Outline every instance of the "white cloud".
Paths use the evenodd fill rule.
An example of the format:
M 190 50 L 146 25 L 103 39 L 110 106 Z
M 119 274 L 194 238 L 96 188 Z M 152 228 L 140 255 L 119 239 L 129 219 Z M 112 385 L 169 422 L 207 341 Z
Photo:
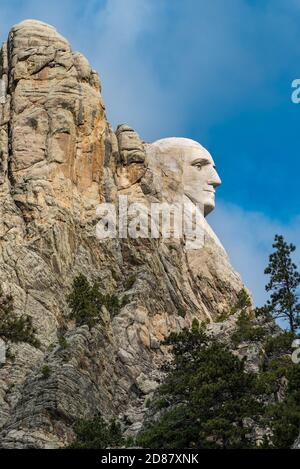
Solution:
M 264 286 L 267 282 L 267 277 L 263 272 L 268 263 L 268 258 L 273 249 L 272 244 L 274 240 L 275 234 L 283 234 L 287 242 L 291 242 L 297 246 L 297 243 L 300 238 L 300 217 L 295 218 L 292 222 L 286 225 L 271 219 L 260 213 L 246 211 L 235 205 L 219 202 L 215 211 L 208 220 L 218 235 L 228 253 L 232 263 L 236 269 L 241 275 L 244 282 L 248 288 L 252 291 L 254 299 L 257 305 L 261 305 L 266 301 L 267 297 Z M 295 254 L 295 261 L 299 266 L 300 256 L 300 244 Z
M 40 19 L 53 24 L 67 37 L 75 48 L 83 51 L 100 74 L 109 118 L 114 125 L 125 121 L 135 127 L 145 139 L 150 140 L 172 135 L 186 135 L 191 127 L 196 128 L 198 133 L 203 136 L 218 122 L 228 118 L 243 106 L 261 106 L 264 100 L 275 103 L 278 97 L 272 84 L 293 59 L 294 63 L 299 55 L 297 47 L 299 10 L 296 0 L 290 3 L 280 0 L 254 4 L 246 0 L 217 0 L 210 2 L 203 0 L 190 0 L 183 2 L 164 0 L 88 0 L 84 1 L 56 0 L 46 3 L 39 0 L 15 1 L 3 0 L 1 5 L 0 30 L 4 39 L 11 25 L 28 17 Z M 192 121 L 196 113 L 198 122 Z
M 179 112 L 174 112 L 176 107 L 170 93 L 166 93 L 161 89 L 156 76 L 147 59 L 147 50 L 140 48 L 140 42 L 149 31 L 154 32 L 158 26 L 161 8 L 158 3 L 147 0 L 130 0 L 125 2 L 117 0 L 109 0 L 106 5 L 95 17 L 93 22 L 94 30 L 94 42 L 97 46 L 97 55 L 91 53 L 93 65 L 99 70 L 103 87 L 103 93 L 107 106 L 108 117 L 114 125 L 125 122 L 131 125 L 144 136 L 148 138 L 156 138 L 160 132 L 179 132 L 182 125 Z
M 69 39 L 74 48 L 84 52 L 100 74 L 109 118 L 114 126 L 124 121 L 135 127 L 145 139 L 150 140 L 172 135 L 187 136 L 190 128 L 197 129 L 198 135 L 204 135 L 219 121 L 228 119 L 246 106 L 263 106 L 266 99 L 275 104 L 278 97 L 272 84 L 292 62 L 299 63 L 298 33 L 299 25 L 299 1 L 274 0 L 267 2 L 252 2 L 245 0 L 217 0 L 210 2 L 203 0 L 174 1 L 166 0 L 88 0 L 84 1 L 56 0 L 49 2 L 3 0 L 1 4 L 0 27 L 1 39 L 5 40 L 11 25 L 27 18 L 37 18 L 52 24 Z M 246 212 L 236 206 L 219 203 L 211 219 L 233 262 L 254 294 L 257 304 L 265 301 L 264 286 L 266 279 L 263 273 L 275 233 L 284 233 L 289 241 L 298 242 L 300 232 L 299 219 L 286 226 L 258 213 Z

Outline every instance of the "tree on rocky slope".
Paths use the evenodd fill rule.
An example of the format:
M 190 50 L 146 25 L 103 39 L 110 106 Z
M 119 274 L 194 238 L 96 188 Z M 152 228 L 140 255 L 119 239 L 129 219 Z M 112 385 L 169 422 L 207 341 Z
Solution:
M 101 318 L 101 311 L 102 305 L 106 307 L 112 316 L 118 313 L 120 309 L 126 300 L 125 296 L 121 303 L 116 295 L 104 294 L 100 291 L 99 284 L 96 282 L 91 284 L 83 274 L 79 274 L 73 281 L 72 290 L 67 299 L 68 304 L 71 310 L 70 318 L 75 320 L 77 327 L 86 324 L 91 328 L 97 324 Z
M 205 332 L 194 324 L 192 331 L 185 330 L 178 334 L 171 334 L 167 342 L 172 348 L 174 360 L 170 366 L 170 370 L 165 382 L 159 389 L 158 398 L 152 403 L 154 411 L 159 409 L 158 418 L 146 424 L 138 439 L 138 443 L 144 447 L 157 448 L 248 448 L 255 447 L 255 438 L 251 433 L 251 428 L 258 427 L 264 405 L 258 402 L 257 395 L 259 391 L 257 376 L 245 370 L 244 361 L 240 360 L 229 350 L 223 345 L 211 340 Z
M 267 304 L 267 310 L 272 314 L 275 319 L 283 319 L 288 321 L 290 332 L 295 333 L 300 325 L 300 305 L 297 291 L 300 285 L 300 274 L 297 270 L 297 266 L 292 260 L 291 256 L 296 248 L 293 244 L 288 244 L 281 235 L 276 235 L 273 247 L 276 250 L 269 256 L 269 263 L 264 273 L 270 276 L 269 282 L 266 286 L 266 290 L 272 294 Z
M 68 304 L 71 310 L 70 318 L 75 320 L 77 325 L 80 326 L 86 324 L 90 327 L 94 326 L 100 318 L 101 308 L 103 301 L 103 296 L 99 290 L 97 284 L 91 285 L 86 277 L 82 273 L 73 280 L 72 291 L 68 297 Z
M 185 330 L 178 334 L 171 334 L 167 342 L 172 348 L 173 360 L 169 366 L 166 380 L 160 387 L 155 398 L 150 405 L 149 415 L 137 440 L 138 445 L 148 448 L 189 448 L 238 449 L 263 447 L 268 448 L 291 448 L 299 433 L 300 423 L 300 364 L 293 363 L 291 359 L 291 346 L 293 334 L 289 332 L 283 332 L 277 336 L 265 338 L 262 348 L 263 352 L 261 366 L 258 373 L 248 372 L 245 368 L 245 361 L 238 358 L 233 352 L 206 334 L 204 330 L 194 325 L 191 331 Z M 252 342 L 258 340 L 252 336 Z
M 97 416 L 90 420 L 81 420 L 77 421 L 74 427 L 74 431 L 76 435 L 76 438 L 72 444 L 67 448 L 74 449 L 104 449 L 110 447 L 116 448 L 123 444 L 123 440 L 120 424 L 112 419 L 108 424 L 101 416 Z
M 270 431 L 267 447 L 271 448 L 278 448 L 285 449 L 291 447 L 299 434 L 300 422 L 300 364 L 295 363 L 291 360 L 292 344 L 294 336 L 291 332 L 284 331 L 277 336 L 269 337 L 264 344 L 264 356 L 259 375 L 259 381 L 264 398 L 268 401 L 264 419 Z
M 32 324 L 32 318 L 26 315 L 21 316 L 17 316 L 14 310 L 14 306 L 13 299 L 11 295 L 5 295 L 0 286 L 0 336 L 12 342 L 25 342 L 30 344 L 35 347 L 39 347 L 40 343 L 36 336 L 36 332 Z

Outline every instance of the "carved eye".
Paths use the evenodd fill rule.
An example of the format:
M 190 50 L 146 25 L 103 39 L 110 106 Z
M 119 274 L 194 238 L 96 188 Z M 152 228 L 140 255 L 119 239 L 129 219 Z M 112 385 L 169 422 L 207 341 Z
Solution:
M 208 161 L 202 160 L 204 161 L 199 161 L 192 164 L 192 166 L 196 167 L 199 171 L 200 170 L 205 166 L 209 165 L 210 164 L 209 161 Z
M 193 166 L 196 166 L 198 170 L 200 170 L 209 163 L 204 162 L 200 162 L 198 163 L 197 163 Z

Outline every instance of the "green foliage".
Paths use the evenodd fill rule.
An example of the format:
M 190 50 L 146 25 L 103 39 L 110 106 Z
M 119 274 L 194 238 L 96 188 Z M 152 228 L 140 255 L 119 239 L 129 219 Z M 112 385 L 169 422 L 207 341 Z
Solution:
M 271 435 L 269 439 L 269 447 L 274 448 L 290 448 L 299 434 L 300 420 L 300 365 L 292 363 L 291 356 L 291 345 L 295 336 L 289 332 L 284 332 L 277 336 L 268 339 L 265 345 L 265 355 L 259 379 L 262 392 L 272 401 L 267 407 L 265 416 L 266 424 L 271 429 Z
M 66 349 L 70 346 L 69 345 L 66 339 L 63 335 L 60 335 L 59 338 L 59 345 L 62 349 Z
M 228 312 L 224 312 L 218 317 L 217 322 L 222 322 L 228 319 L 231 315 L 235 314 L 239 311 L 239 316 L 236 325 L 236 329 L 232 336 L 233 345 L 237 345 L 244 341 L 253 341 L 260 340 L 264 337 L 265 333 L 262 327 L 257 326 L 256 328 L 253 324 L 253 320 L 252 316 L 256 316 L 255 315 L 251 308 L 252 307 L 251 298 L 247 292 L 244 288 L 237 294 L 237 300 L 233 307 Z
M 234 345 L 237 345 L 242 342 L 247 341 L 258 341 L 262 339 L 265 335 L 265 331 L 262 327 L 253 325 L 253 320 L 244 308 L 239 315 L 236 325 L 237 327 L 231 338 Z
M 29 316 L 25 316 L 17 317 L 14 311 L 13 300 L 10 295 L 4 295 L 0 287 L 0 336 L 4 337 L 9 340 L 13 342 L 25 342 L 30 344 L 36 347 L 40 347 L 40 342 L 35 336 L 36 332 L 32 325 L 32 320 Z
M 147 422 L 136 443 L 147 448 L 245 448 L 254 447 L 255 443 L 249 436 L 249 419 L 253 422 L 259 423 L 261 411 L 265 404 L 258 402 L 256 397 L 259 389 L 256 375 L 245 371 L 244 364 L 225 347 L 211 340 L 203 328 L 195 325 L 191 331 L 185 330 L 178 334 L 171 334 L 166 343 L 171 344 L 174 359 L 165 382 L 158 390 L 158 401 L 163 402 L 161 413 L 157 421 Z M 155 400 L 152 405 L 157 409 Z
M 51 374 L 51 369 L 48 365 L 44 365 L 41 370 L 42 378 L 45 379 L 49 378 Z
M 192 333 L 196 334 L 196 335 L 201 332 L 204 332 L 205 327 L 204 325 L 200 326 L 200 324 L 197 318 L 194 318 L 192 322 Z M 206 338 L 205 334 L 203 334 L 202 339 Z M 176 340 L 175 341 L 176 343 Z
M 152 407 L 156 409 L 154 410 L 160 410 L 168 407 L 169 405 L 168 399 L 164 397 L 156 399 L 152 403 L 149 399 L 148 408 Z
M 114 295 L 111 295 L 107 294 L 103 296 L 103 304 L 108 310 L 111 314 L 113 316 L 114 316 L 119 313 L 121 305 L 117 296 L 113 294 Z
M 292 343 L 299 325 L 300 306 L 298 302 L 297 290 L 300 284 L 300 276 L 290 257 L 296 248 L 292 245 L 287 245 L 282 236 L 276 236 L 274 245 L 275 251 L 270 257 L 269 265 L 265 272 L 270 275 L 270 282 L 265 289 L 272 292 L 270 301 L 263 307 L 252 311 L 250 298 L 245 289 L 241 290 L 233 307 L 218 318 L 219 322 L 225 320 L 232 314 L 239 312 L 236 329 L 232 336 L 232 341 L 235 346 L 244 341 L 261 342 L 263 349 L 259 373 L 254 374 L 245 370 L 244 363 L 235 356 L 225 347 L 210 338 L 197 320 L 193 321 L 192 331 L 184 330 L 178 334 L 171 334 L 165 343 L 172 346 L 173 361 L 166 368 L 168 374 L 164 383 L 160 386 L 150 407 L 155 418 L 147 421 L 137 440 L 139 446 L 155 448 L 290 448 L 299 434 L 300 422 L 300 365 L 291 361 Z M 264 317 L 268 320 L 275 318 L 283 318 L 289 320 L 290 332 L 283 332 L 277 336 L 266 338 L 266 329 L 253 323 L 253 317 Z M 266 431 L 261 441 L 256 441 L 255 435 L 259 430 Z
M 236 303 L 235 304 L 232 310 L 232 314 L 240 310 L 244 310 L 250 308 L 251 306 L 251 299 L 245 288 L 243 288 L 238 294 Z
M 98 416 L 91 420 L 80 420 L 75 424 L 74 429 L 76 436 L 76 440 L 68 447 L 72 449 L 104 449 L 109 447 L 116 448 L 122 446 L 124 442 L 122 436 L 120 424 L 113 420 L 108 423 L 107 424 L 101 416 Z
M 272 434 L 271 445 L 276 448 L 289 448 L 294 442 L 299 435 L 300 421 L 300 366 L 294 364 L 289 367 L 286 373 L 287 386 L 285 398 L 268 409 L 268 414 L 270 418 Z
M 71 293 L 67 299 L 71 312 L 70 317 L 76 321 L 76 325 L 79 326 L 86 324 L 91 328 L 97 324 L 101 318 L 101 311 L 102 305 L 106 307 L 112 316 L 116 315 L 127 300 L 127 297 L 124 297 L 122 302 L 120 302 L 117 296 L 113 294 L 102 294 L 97 283 L 95 283 L 92 286 L 84 275 L 81 274 L 74 279 Z
M 223 311 L 218 317 L 216 321 L 217 322 L 223 322 L 228 319 L 231 315 L 235 314 L 239 311 L 249 310 L 248 309 L 252 307 L 251 303 L 251 299 L 245 288 L 244 288 L 237 294 L 237 299 L 234 305 L 229 311 Z
M 183 318 L 185 318 L 186 314 L 186 312 L 183 308 L 179 307 L 177 310 L 178 315 Z
M 138 445 L 148 448 L 198 448 L 290 448 L 299 434 L 300 422 L 300 364 L 294 364 L 291 359 L 291 345 L 295 335 L 285 331 L 276 337 L 267 338 L 264 345 L 264 357 L 259 374 L 245 371 L 244 362 L 240 360 L 225 347 L 212 339 L 195 320 L 191 331 L 185 330 L 178 334 L 171 334 L 165 342 L 172 346 L 173 361 L 167 369 L 168 373 L 166 380 L 160 387 L 155 398 L 150 404 L 151 415 L 156 412 L 155 418 L 147 421 L 137 440 Z M 247 337 L 254 337 L 246 310 L 241 311 L 241 320 Z M 256 441 L 254 430 L 268 431 L 261 441 Z
M 269 257 L 269 263 L 264 273 L 270 276 L 270 280 L 266 287 L 266 291 L 271 292 L 271 296 L 266 307 L 275 319 L 281 318 L 287 320 L 291 332 L 296 332 L 300 325 L 300 304 L 298 301 L 297 291 L 300 285 L 300 274 L 297 270 L 297 266 L 292 261 L 291 256 L 296 248 L 293 244 L 287 244 L 282 236 L 276 234 L 273 246 L 275 250 Z
M 264 345 L 265 354 L 268 360 L 276 358 L 277 359 L 285 355 L 291 355 L 291 346 L 295 336 L 290 332 L 285 331 L 280 334 L 274 337 L 269 337 Z
M 263 392 L 270 397 L 272 402 L 277 402 L 284 383 L 286 382 L 286 376 L 289 369 L 293 364 L 291 360 L 291 352 L 292 336 L 289 332 L 284 332 L 276 337 L 268 338 L 264 345 L 264 352 L 263 359 L 260 366 L 260 384 L 261 382 Z
M 120 308 L 124 307 L 124 306 L 130 302 L 130 296 L 128 295 L 123 295 L 122 300 L 120 302 Z
M 128 437 L 124 442 L 123 446 L 126 448 L 130 448 L 134 447 L 135 443 L 135 441 L 133 437 Z
M 264 322 L 268 322 L 273 320 L 273 318 L 270 309 L 268 305 L 265 305 L 261 307 L 256 307 L 253 312 L 255 317 L 258 318 L 260 318 L 264 320 Z
M 127 279 L 125 283 L 125 290 L 130 290 L 133 286 L 135 283 L 137 278 L 137 274 L 131 274 Z
M 145 402 L 145 407 L 148 408 L 150 407 L 151 400 L 148 398 Z
M 226 310 L 228 311 L 224 311 L 216 318 L 216 322 L 219 323 L 221 323 L 227 320 L 227 318 L 228 320 L 231 314 L 230 311 Z
M 94 326 L 98 322 L 103 302 L 103 296 L 99 290 L 98 285 L 94 284 L 92 287 L 84 275 L 81 274 L 75 278 L 73 282 L 72 291 L 67 300 L 71 311 L 70 317 L 76 321 L 76 325 L 80 326 L 86 324 L 90 327 Z
M 129 300 L 129 296 L 128 295 L 124 295 L 120 301 L 116 295 L 112 294 L 112 295 L 107 294 L 103 296 L 103 303 L 110 313 L 112 317 L 116 316 L 120 312 L 121 308 L 127 304 Z

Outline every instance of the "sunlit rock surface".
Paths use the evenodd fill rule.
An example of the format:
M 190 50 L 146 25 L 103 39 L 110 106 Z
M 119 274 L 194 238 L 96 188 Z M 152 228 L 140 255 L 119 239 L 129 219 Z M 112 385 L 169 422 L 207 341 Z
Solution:
M 111 202 L 117 207 L 119 195 L 127 195 L 129 202 L 141 202 L 147 207 L 152 203 L 171 201 L 178 196 L 189 197 L 188 185 L 196 189 L 194 176 L 183 178 L 187 160 L 183 158 L 166 172 L 165 162 L 159 159 L 159 145 L 144 142 L 133 129 L 123 123 L 114 133 L 106 119 L 99 78 L 83 55 L 72 51 L 68 42 L 52 27 L 41 22 L 29 20 L 13 27 L 0 54 L 0 266 L 2 290 L 13 295 L 16 313 L 31 316 L 42 345 L 37 349 L 27 344 L 6 344 L 10 352 L 6 363 L 0 366 L 0 406 L 1 446 L 7 448 L 54 448 L 63 446 L 73 440 L 72 425 L 77 418 L 90 418 L 99 411 L 106 417 L 119 416 L 128 432 L 133 434 L 140 428 L 145 410 L 145 401 L 156 388 L 162 377 L 160 368 L 169 354 L 162 342 L 169 333 L 189 326 L 195 317 L 201 321 L 212 322 L 235 302 L 242 285 L 241 279 L 231 266 L 226 253 L 204 217 L 205 244 L 197 249 L 188 250 L 184 239 L 110 239 L 98 241 L 95 228 L 97 221 L 96 206 L 103 202 Z M 127 294 L 127 302 L 113 318 L 104 308 L 98 325 L 90 330 L 85 325 L 77 329 L 70 319 L 66 299 L 75 276 L 82 272 L 90 281 L 99 280 L 103 292 L 117 295 L 120 300 Z M 218 187 L 217 175 L 209 172 L 205 180 L 209 187 Z M 69 345 L 63 348 L 58 340 L 62 333 Z M 46 365 L 50 369 L 49 377 L 45 377 L 41 371 Z M 213 207 L 211 194 L 208 204 L 208 213 Z

